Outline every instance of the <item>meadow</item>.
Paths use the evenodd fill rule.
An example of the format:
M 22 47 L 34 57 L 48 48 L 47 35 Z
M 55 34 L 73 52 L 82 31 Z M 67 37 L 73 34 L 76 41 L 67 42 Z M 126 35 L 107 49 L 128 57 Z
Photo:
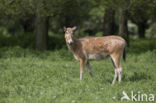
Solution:
M 122 92 L 125 91 L 129 96 L 131 93 L 131 91 L 139 95 L 143 93 L 156 95 L 156 39 L 149 40 L 145 39 L 146 40 L 131 40 L 130 48 L 127 48 L 127 59 L 125 63 L 122 59 L 123 71 L 123 76 L 122 81 L 119 85 L 117 81 L 115 85 L 110 85 L 113 79 L 114 73 L 114 69 L 111 60 L 109 59 L 98 61 L 92 61 L 91 65 L 94 76 L 92 79 L 85 68 L 84 78 L 81 82 L 79 79 L 79 63 L 73 57 L 71 52 L 66 49 L 62 49 L 53 51 L 41 51 L 29 49 L 24 49 L 18 46 L 10 47 L 1 47 L 0 50 L 0 103 L 135 103 L 135 101 L 130 101 L 126 100 L 122 101 L 120 100 L 123 95 Z M 144 98 L 144 102 L 140 103 L 147 103 Z M 155 100 L 153 103 L 156 103 L 156 97 Z

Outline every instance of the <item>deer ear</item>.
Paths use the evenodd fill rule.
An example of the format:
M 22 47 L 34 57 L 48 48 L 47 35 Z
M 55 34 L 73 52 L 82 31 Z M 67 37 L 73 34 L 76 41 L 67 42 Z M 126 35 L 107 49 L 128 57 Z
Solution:
M 75 26 L 73 27 L 72 28 L 73 31 L 76 30 L 77 27 Z
M 64 28 L 64 32 L 66 32 L 66 27 L 64 25 L 63 30 Z

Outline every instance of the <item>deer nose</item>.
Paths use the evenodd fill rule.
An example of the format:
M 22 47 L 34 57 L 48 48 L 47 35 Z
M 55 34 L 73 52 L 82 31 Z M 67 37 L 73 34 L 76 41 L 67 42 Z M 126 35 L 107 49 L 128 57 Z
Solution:
M 71 44 L 73 43 L 73 40 L 69 40 L 68 43 Z

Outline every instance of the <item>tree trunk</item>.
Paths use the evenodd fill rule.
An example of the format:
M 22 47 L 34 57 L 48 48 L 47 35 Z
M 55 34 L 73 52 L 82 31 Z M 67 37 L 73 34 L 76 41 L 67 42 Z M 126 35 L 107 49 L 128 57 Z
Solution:
M 120 35 L 126 40 L 127 44 L 128 47 L 129 45 L 129 38 L 128 31 L 127 18 L 127 10 L 122 10 L 124 9 L 119 8 L 119 35 Z
M 143 21 L 143 23 L 139 23 L 138 26 L 138 30 L 139 38 L 145 38 L 145 33 L 146 25 Z
M 42 16 L 40 13 L 37 13 L 36 17 L 35 28 L 36 39 L 35 42 L 35 48 L 37 49 L 44 50 L 48 48 L 47 44 L 48 46 L 48 28 L 49 24 L 48 26 L 49 20 L 49 18 L 47 17 Z
M 114 35 L 115 31 L 115 20 L 114 22 L 115 11 L 113 9 L 109 8 L 108 7 L 105 11 L 104 22 L 103 27 L 103 31 L 104 35 Z

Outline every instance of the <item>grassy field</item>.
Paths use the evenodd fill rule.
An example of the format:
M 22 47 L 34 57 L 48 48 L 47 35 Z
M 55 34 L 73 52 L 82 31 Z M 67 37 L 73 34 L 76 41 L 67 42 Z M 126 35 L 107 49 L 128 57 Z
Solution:
M 87 70 L 85 70 L 83 82 L 79 80 L 79 62 L 75 61 L 72 56 L 71 52 L 65 49 L 52 51 L 38 51 L 26 49 L 23 49 L 17 46 L 15 47 L 6 47 L 0 48 L 0 103 L 134 103 L 134 101 L 129 101 L 125 100 L 121 102 L 121 97 L 123 96 L 122 91 L 125 91 L 129 96 L 131 93 L 131 91 L 139 95 L 143 93 L 156 95 L 156 40 L 139 40 L 131 41 L 131 48 L 127 48 L 127 60 L 125 63 L 122 59 L 123 71 L 123 79 L 120 85 L 116 81 L 116 85 L 110 85 L 113 79 L 114 71 L 112 63 L 110 59 L 99 61 L 91 61 L 92 70 L 94 74 L 94 78 L 91 78 L 87 72 Z M 156 103 L 156 101 L 152 103 Z

